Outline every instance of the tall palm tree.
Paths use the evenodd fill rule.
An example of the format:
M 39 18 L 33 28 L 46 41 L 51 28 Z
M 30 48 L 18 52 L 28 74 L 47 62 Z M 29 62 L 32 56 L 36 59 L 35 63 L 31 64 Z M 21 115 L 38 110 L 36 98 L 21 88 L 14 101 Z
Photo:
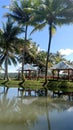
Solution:
M 57 25 L 61 26 L 62 24 L 66 24 L 73 23 L 73 2 L 69 0 L 40 0 L 41 4 L 37 7 L 33 15 L 33 19 L 35 23 L 36 22 L 37 23 L 35 28 L 34 28 L 32 32 L 36 31 L 38 29 L 40 30 L 41 29 L 47 25 L 48 25 L 49 29 L 49 34 L 48 32 L 49 36 L 49 40 L 47 53 L 46 64 L 45 77 L 45 81 L 44 85 L 47 81 L 47 78 L 48 64 L 50 52 L 51 43 L 52 35 L 52 31 L 54 28 L 55 30 Z
M 28 0 L 23 1 L 25 0 L 21 0 L 20 2 L 14 1 L 13 2 L 10 7 L 10 9 L 11 13 L 8 13 L 4 16 L 11 16 L 14 20 L 18 22 L 18 24 L 23 26 L 24 28 L 25 33 L 24 40 L 23 50 L 22 54 L 23 52 L 22 65 L 22 80 L 24 80 L 24 76 L 23 72 L 24 68 L 24 61 L 25 63 L 24 59 L 25 51 L 25 46 L 27 42 L 27 36 L 28 26 L 29 24 L 28 23 L 30 18 L 31 18 L 33 10 L 32 8 L 33 6 L 32 1 Z M 28 12 L 27 10 L 28 7 Z
M 10 66 L 12 62 L 13 62 L 15 66 L 17 62 L 16 58 L 16 54 L 18 53 L 17 45 L 15 45 L 19 42 L 19 38 L 18 40 L 17 35 L 21 33 L 22 31 L 23 33 L 23 29 L 13 24 L 15 23 L 9 18 L 11 17 L 9 17 L 5 25 L 3 22 L 3 27 L 2 32 L 0 36 L 0 64 L 3 64 L 4 62 L 5 68 L 5 74 L 4 79 L 7 79 L 8 81 L 8 63 Z

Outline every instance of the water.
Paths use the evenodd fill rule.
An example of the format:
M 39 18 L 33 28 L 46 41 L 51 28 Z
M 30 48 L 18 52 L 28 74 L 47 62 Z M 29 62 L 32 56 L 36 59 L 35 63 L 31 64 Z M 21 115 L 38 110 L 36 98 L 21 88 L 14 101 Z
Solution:
M 62 95 L 58 97 L 58 95 L 54 96 L 53 97 L 53 93 L 48 92 L 48 97 L 42 96 L 37 96 L 39 95 L 34 93 L 36 92 L 34 91 L 31 92 L 31 97 L 28 92 L 28 91 L 25 93 L 19 92 L 17 88 L 11 88 L 9 89 L 2 87 L 0 89 L 0 129 L 3 130 L 38 130 L 73 130 L 73 101 L 68 99 L 68 95 Z

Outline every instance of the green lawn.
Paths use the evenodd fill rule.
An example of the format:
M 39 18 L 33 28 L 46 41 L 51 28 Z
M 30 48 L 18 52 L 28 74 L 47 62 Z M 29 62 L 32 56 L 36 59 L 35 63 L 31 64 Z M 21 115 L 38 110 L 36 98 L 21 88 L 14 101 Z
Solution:
M 44 81 L 42 80 L 25 80 L 25 81 L 22 85 L 18 85 L 23 81 L 19 80 L 11 80 L 7 81 L 3 80 L 0 80 L 0 85 L 2 85 L 0 86 L 5 85 L 9 87 L 21 87 L 22 86 L 26 88 L 37 89 L 43 88 L 42 84 L 43 84 Z
M 8 81 L 2 80 L 0 80 L 0 86 L 5 85 L 9 87 L 21 87 L 33 89 L 33 90 L 43 88 L 44 79 L 34 80 L 28 80 L 26 79 L 24 83 L 22 85 L 18 85 L 23 81 L 21 80 L 12 80 L 14 79 Z M 51 90 L 66 90 L 67 91 L 68 90 L 73 91 L 73 82 L 67 81 L 48 81 L 48 83 L 46 87 Z

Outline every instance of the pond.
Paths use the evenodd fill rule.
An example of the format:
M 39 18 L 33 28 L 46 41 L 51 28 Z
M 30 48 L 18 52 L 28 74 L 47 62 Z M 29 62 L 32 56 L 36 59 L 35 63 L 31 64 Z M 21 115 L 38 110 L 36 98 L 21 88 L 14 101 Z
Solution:
M 73 130 L 73 106 L 72 93 L 68 95 L 68 93 L 66 94 L 60 92 L 60 97 L 57 92 L 55 93 L 48 90 L 48 95 L 47 97 L 39 95 L 38 92 L 34 91 L 31 91 L 31 95 L 27 89 L 25 93 L 25 90 L 23 93 L 16 88 L 8 88 L 3 86 L 1 87 L 0 88 L 0 129 L 3 130 L 66 130 Z M 72 97 L 69 97 L 70 96 Z

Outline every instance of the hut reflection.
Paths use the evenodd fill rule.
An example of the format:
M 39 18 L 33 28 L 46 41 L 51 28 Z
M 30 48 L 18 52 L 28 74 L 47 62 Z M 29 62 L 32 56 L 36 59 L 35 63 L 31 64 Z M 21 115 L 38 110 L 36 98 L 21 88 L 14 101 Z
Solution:
M 19 88 L 18 89 L 18 97 L 22 97 L 25 96 L 23 97 L 30 96 L 28 97 L 32 96 L 34 97 L 41 96 L 47 96 L 47 92 L 46 89 L 37 89 L 39 90 L 33 89 L 28 88 L 30 87 L 26 88 L 21 87 Z

